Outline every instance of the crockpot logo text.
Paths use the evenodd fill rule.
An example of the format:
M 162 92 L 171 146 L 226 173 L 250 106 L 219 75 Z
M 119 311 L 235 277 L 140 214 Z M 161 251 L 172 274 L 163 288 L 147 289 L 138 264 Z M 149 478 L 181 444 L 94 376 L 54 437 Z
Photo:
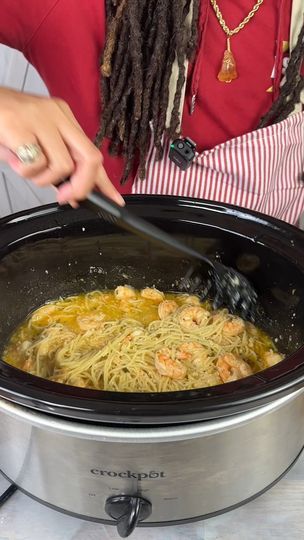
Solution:
M 91 473 L 96 476 L 99 476 L 115 478 L 115 477 L 120 478 L 135 479 L 141 481 L 141 480 L 165 478 L 165 473 L 163 472 L 152 471 L 145 473 L 135 473 L 128 470 L 128 471 L 123 472 L 107 471 L 99 469 L 91 469 Z

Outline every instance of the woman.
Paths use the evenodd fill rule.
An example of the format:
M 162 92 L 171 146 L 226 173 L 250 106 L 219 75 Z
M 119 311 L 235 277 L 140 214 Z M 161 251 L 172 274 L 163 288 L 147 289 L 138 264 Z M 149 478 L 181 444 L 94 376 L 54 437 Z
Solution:
M 20 175 L 31 178 L 38 186 L 53 184 L 68 176 L 72 179 L 58 190 L 58 202 L 74 202 L 83 198 L 95 184 L 106 194 L 122 204 L 120 193 L 154 193 L 201 197 L 246 206 L 296 224 L 304 208 L 304 119 L 303 106 L 304 8 L 302 0 L 227 0 L 90 0 L 83 2 L 68 0 L 0 0 L 0 41 L 21 51 L 38 70 L 55 99 L 40 98 L 0 89 L 0 139 L 2 155 Z M 173 162 L 171 140 L 177 137 L 189 137 L 195 142 L 197 154 L 185 172 Z M 99 153 L 90 141 L 102 147 L 103 165 Z

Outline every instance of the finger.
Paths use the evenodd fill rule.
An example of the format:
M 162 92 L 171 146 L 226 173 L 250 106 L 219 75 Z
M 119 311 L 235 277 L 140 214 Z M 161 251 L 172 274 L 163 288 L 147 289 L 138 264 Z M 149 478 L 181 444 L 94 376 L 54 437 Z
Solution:
M 103 166 L 101 166 L 99 171 L 99 175 L 97 175 L 96 181 L 96 185 L 99 190 L 106 196 L 109 198 L 114 200 L 117 204 L 121 206 L 125 206 L 125 202 L 123 198 L 120 193 L 116 190 L 115 191 L 115 197 L 112 197 L 112 193 L 113 185 L 110 180 Z
M 57 104 L 58 106 L 61 110 L 67 117 L 72 123 L 74 126 L 78 127 L 81 132 L 86 137 L 85 133 L 75 117 L 71 109 L 68 104 L 64 101 L 59 99 L 58 101 L 57 99 Z M 100 154 L 101 162 L 102 164 L 104 161 L 103 156 L 104 155 Z
M 124 200 L 111 182 L 107 175 L 105 170 L 102 165 L 101 155 L 98 149 L 88 140 L 86 136 L 78 130 L 70 123 L 65 123 L 60 128 L 61 134 L 66 144 L 69 148 L 72 157 L 76 165 L 76 169 L 74 173 L 71 177 L 70 188 L 72 191 L 68 192 L 68 183 L 59 190 L 64 189 L 67 191 L 62 192 L 62 196 L 70 194 L 72 199 L 83 200 L 96 184 L 104 194 L 120 205 L 124 205 Z
M 64 114 L 70 120 L 75 127 L 76 125 L 83 134 L 84 132 L 81 126 L 78 122 L 69 106 L 65 101 L 58 99 L 59 100 L 55 100 L 57 105 L 59 108 Z
M 36 137 L 32 133 L 18 129 L 9 128 L 5 130 L 5 135 L 2 139 L 2 154 L 6 162 L 21 176 L 28 178 L 45 170 L 48 164 L 47 158 Z M 39 152 L 32 163 L 27 163 L 18 156 L 22 147 L 34 145 L 39 148 Z M 3 149 L 4 147 L 6 150 L 6 154 Z
M 122 197 L 116 190 L 113 192 L 113 187 L 105 172 L 104 168 L 101 166 L 99 170 L 94 175 L 90 176 L 96 180 L 93 183 L 87 180 L 85 175 L 88 171 L 85 163 L 78 165 L 75 173 L 71 176 L 70 181 L 61 186 L 58 191 L 57 199 L 59 203 L 69 202 L 74 199 L 79 200 L 85 199 L 94 187 L 98 187 L 103 194 L 121 206 L 125 205 L 124 199 Z
M 15 163 L 18 159 L 16 155 L 10 150 L 5 146 L 0 144 L 0 160 L 9 164 Z
M 33 182 L 40 187 L 58 183 L 63 179 L 70 176 L 75 171 L 75 165 L 67 147 L 66 146 L 59 132 L 55 129 L 48 128 L 48 131 L 39 131 L 39 138 L 47 156 L 48 166 L 42 173 L 32 177 Z
M 56 192 L 57 196 L 57 200 L 58 204 L 62 206 L 63 205 L 68 204 L 74 208 L 77 209 L 79 207 L 79 203 L 75 200 L 63 201 L 59 202 L 58 200 L 58 196 L 59 190 L 57 186 L 52 186 Z
M 73 208 L 75 209 L 79 208 L 79 204 L 78 202 L 74 200 L 64 201 L 61 202 L 57 200 L 58 204 L 61 206 L 68 204 Z
M 79 208 L 79 203 L 76 201 L 72 201 L 74 200 L 70 201 L 69 202 L 70 206 L 71 206 L 75 209 Z

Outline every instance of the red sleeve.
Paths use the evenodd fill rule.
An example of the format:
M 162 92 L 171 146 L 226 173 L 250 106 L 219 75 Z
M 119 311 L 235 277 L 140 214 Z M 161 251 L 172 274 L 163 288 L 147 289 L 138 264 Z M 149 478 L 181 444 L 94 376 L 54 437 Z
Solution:
M 23 51 L 30 40 L 48 15 L 60 0 L 0 0 L 0 43 L 4 44 L 16 49 Z

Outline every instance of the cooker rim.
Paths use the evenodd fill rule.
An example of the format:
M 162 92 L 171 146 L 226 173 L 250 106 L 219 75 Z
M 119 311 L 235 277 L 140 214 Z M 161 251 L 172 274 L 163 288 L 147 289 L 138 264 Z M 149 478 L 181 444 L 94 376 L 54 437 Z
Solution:
M 113 423 L 142 423 L 151 424 L 199 421 L 203 419 L 240 413 L 240 411 L 258 407 L 280 396 L 287 395 L 291 391 L 304 387 L 304 345 L 278 365 L 241 380 L 213 387 L 179 392 L 143 394 L 98 391 L 72 387 L 45 380 L 28 374 L 7 364 L 0 360 L 0 396 L 30 408 L 36 408 L 49 413 L 92 421 L 103 421 Z M 256 212 L 225 204 L 183 197 L 157 196 L 130 196 L 126 198 L 129 205 L 164 209 L 166 206 L 191 209 L 228 215 L 236 218 L 235 228 L 239 230 L 242 226 L 242 220 L 247 220 L 264 227 L 263 241 L 266 242 L 267 230 L 271 231 L 270 238 L 279 240 L 281 248 L 285 245 L 294 263 L 304 272 L 304 264 L 301 260 L 304 233 L 288 224 Z M 52 204 L 45 207 L 40 207 L 9 216 L 0 220 L 0 233 L 7 228 L 45 216 L 62 216 L 64 212 L 76 212 L 68 208 Z M 187 410 L 182 414 L 175 409 L 182 403 Z
M 98 423 L 89 423 L 74 421 L 70 419 L 53 416 L 41 411 L 31 410 L 20 405 L 0 398 L 0 412 L 28 423 L 35 427 L 45 429 L 63 435 L 85 439 L 121 443 L 160 443 L 195 439 L 205 436 L 212 436 L 231 429 L 237 428 L 254 421 L 262 416 L 273 412 L 287 405 L 304 394 L 304 387 L 259 407 L 248 411 L 243 411 L 236 415 L 227 417 L 222 417 L 199 422 L 164 426 L 128 426 L 106 425 Z

